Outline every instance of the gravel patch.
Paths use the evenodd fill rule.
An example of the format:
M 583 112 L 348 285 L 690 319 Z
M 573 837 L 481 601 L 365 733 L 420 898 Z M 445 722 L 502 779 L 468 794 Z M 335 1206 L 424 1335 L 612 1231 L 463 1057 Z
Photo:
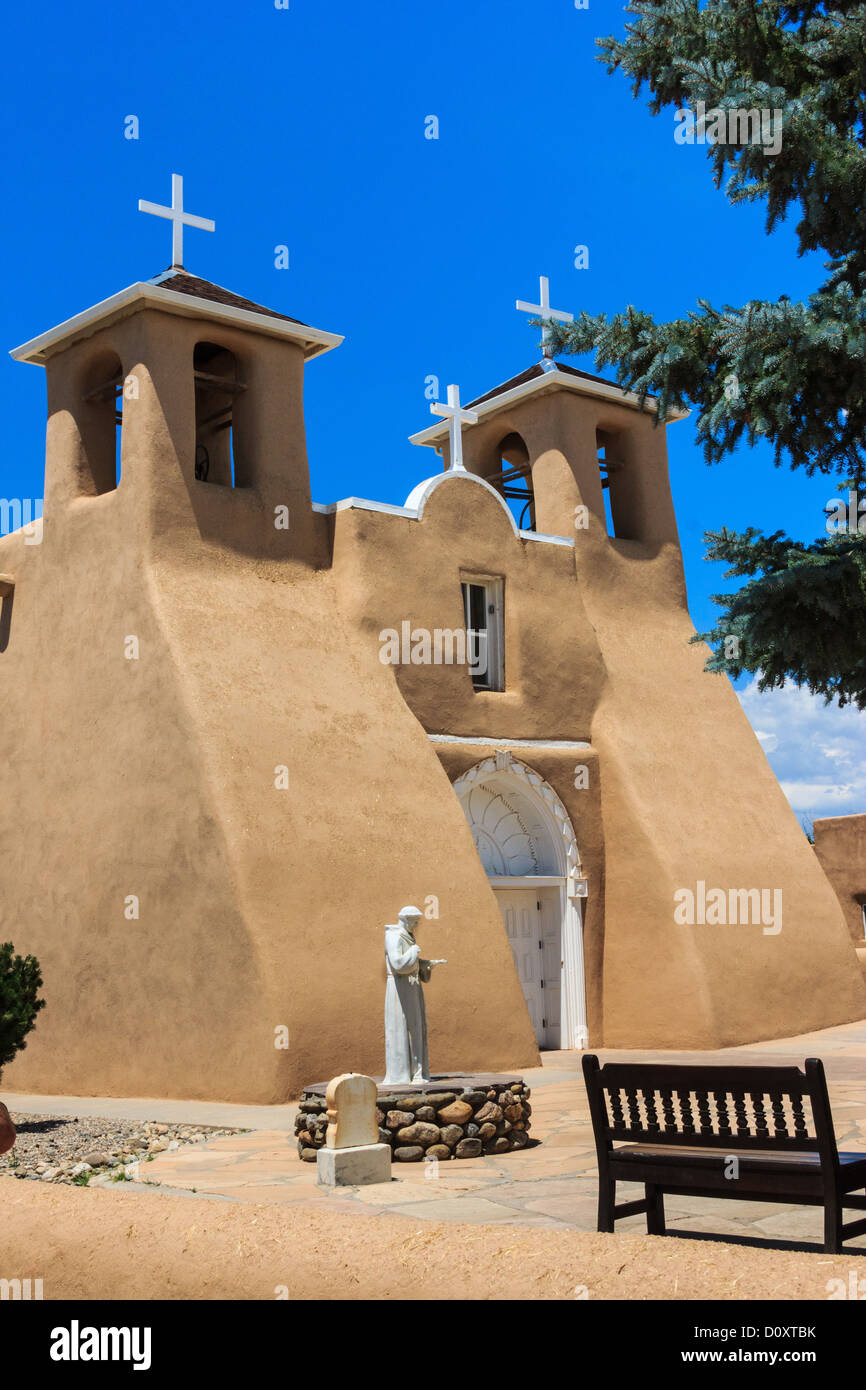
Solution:
M 0 1175 L 52 1183 L 85 1186 L 92 1182 L 145 1180 L 145 1165 L 159 1153 L 246 1131 L 205 1126 L 29 1114 L 20 1117 L 12 1115 L 18 1135 L 14 1148 L 0 1159 Z

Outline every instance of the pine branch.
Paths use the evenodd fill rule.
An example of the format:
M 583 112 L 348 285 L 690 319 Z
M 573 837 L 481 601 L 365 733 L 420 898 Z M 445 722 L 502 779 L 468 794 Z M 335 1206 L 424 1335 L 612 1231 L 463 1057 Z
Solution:
M 738 677 L 747 672 L 757 675 L 760 691 L 782 687 L 790 680 L 831 701 L 866 708 L 866 535 L 855 533 L 823 537 L 811 544 L 794 543 L 780 531 L 768 537 L 751 527 L 745 533 L 707 533 L 707 559 L 728 562 L 725 578 L 749 576 L 749 582 L 732 594 L 714 595 L 712 600 L 722 611 L 713 630 L 694 637 L 715 646 L 705 669 Z

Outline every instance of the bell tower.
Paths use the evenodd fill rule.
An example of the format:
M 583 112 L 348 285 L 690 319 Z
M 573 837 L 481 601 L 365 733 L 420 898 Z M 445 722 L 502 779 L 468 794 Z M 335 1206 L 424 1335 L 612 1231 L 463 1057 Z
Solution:
M 537 364 L 469 404 L 465 413 L 475 417 L 462 434 L 463 463 L 467 471 L 486 480 L 511 504 L 520 529 L 572 539 L 609 540 L 614 543 L 679 544 L 669 482 L 664 428 L 655 424 L 653 403 L 641 409 L 639 400 L 613 384 L 560 363 Z M 448 425 L 436 424 L 412 437 L 412 442 L 437 448 L 446 470 L 451 466 L 451 446 Z
M 655 420 L 655 401 L 640 402 L 639 398 L 610 382 L 554 360 L 551 342 L 552 322 L 573 322 L 573 314 L 551 308 L 548 281 L 542 276 L 539 305 L 517 301 L 519 311 L 537 316 L 542 325 L 541 361 L 463 407 L 449 399 L 449 406 L 431 406 L 433 414 L 450 417 L 450 425 L 437 424 L 411 437 L 413 443 L 433 446 L 442 456 L 445 469 L 462 467 L 487 481 L 511 507 L 519 529 L 575 540 L 580 564 L 580 549 L 610 540 L 622 553 L 633 552 L 634 546 L 679 545 L 668 474 L 665 431 Z M 455 433 L 455 420 L 469 428 Z M 686 412 L 676 412 L 671 419 L 684 419 Z M 459 441 L 459 458 L 455 457 L 455 440 Z
M 57 528 L 62 513 L 94 506 L 145 535 L 161 537 L 197 530 L 203 540 L 247 554 L 317 563 L 320 543 L 317 520 L 312 510 L 303 413 L 303 377 L 306 361 L 341 344 L 341 337 L 312 327 L 188 272 L 182 265 L 184 225 L 213 231 L 213 223 L 184 212 L 182 180 L 175 174 L 171 208 L 141 202 L 140 209 L 172 221 L 173 265 L 152 279 L 136 283 L 14 350 L 14 359 L 46 367 L 48 410 L 46 453 L 45 512 L 47 529 Z

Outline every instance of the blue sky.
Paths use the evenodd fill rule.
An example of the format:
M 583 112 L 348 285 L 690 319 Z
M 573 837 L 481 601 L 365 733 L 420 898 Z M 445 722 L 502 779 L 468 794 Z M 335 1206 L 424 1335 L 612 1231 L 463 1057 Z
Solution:
M 466 401 L 535 361 L 537 333 L 513 307 L 517 297 L 533 299 L 545 273 L 557 308 L 614 311 L 631 302 L 667 317 L 684 313 L 702 296 L 721 303 L 808 293 L 820 279 L 820 257 L 797 258 L 790 226 L 765 236 L 761 207 L 730 208 L 712 183 L 704 149 L 675 144 L 672 112 L 655 118 L 595 58 L 594 37 L 622 29 L 621 5 L 595 0 L 579 11 L 572 0 L 375 0 L 291 0 L 287 11 L 266 0 L 152 1 L 132 9 L 50 0 L 5 15 L 4 119 L 0 131 L 10 213 L 0 225 L 5 274 L 1 338 L 10 348 L 134 281 L 155 275 L 171 261 L 169 224 L 137 212 L 138 198 L 168 203 L 172 171 L 184 175 L 187 210 L 215 219 L 216 234 L 187 231 L 185 262 L 191 271 L 346 338 L 344 346 L 308 367 L 307 428 L 314 497 L 323 503 L 351 493 L 400 503 L 434 460 L 406 440 L 430 421 L 423 388 L 428 374 L 460 384 Z M 752 524 L 809 539 L 820 533 L 832 483 L 773 468 L 768 452 L 746 449 L 713 470 L 704 466 L 690 420 L 669 429 L 671 472 L 694 620 L 700 628 L 713 622 L 709 594 L 722 587 L 721 569 L 703 561 L 703 530 Z M 44 383 L 41 371 L 3 356 L 0 371 L 6 435 L 2 488 L 4 496 L 41 497 L 44 447 Z M 833 775 L 815 749 L 797 770 L 810 788 Z M 862 768 L 844 810 L 866 810 L 866 769 Z M 290 247 L 290 269 L 275 269 L 274 247 Z M 589 270 L 573 268 L 577 244 L 589 246 Z M 123 138 L 128 115 L 139 117 L 140 139 Z M 428 115 L 439 117 L 439 140 L 424 139 Z M 818 706 L 828 732 L 837 715 Z

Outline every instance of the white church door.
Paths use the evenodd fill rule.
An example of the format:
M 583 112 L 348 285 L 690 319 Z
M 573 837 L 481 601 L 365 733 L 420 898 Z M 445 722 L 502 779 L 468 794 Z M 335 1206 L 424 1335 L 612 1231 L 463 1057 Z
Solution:
M 539 1047 L 559 1049 L 561 1036 L 560 1013 L 562 965 L 559 896 L 557 890 L 517 889 L 499 889 L 495 892 Z
M 466 771 L 454 785 L 499 908 L 538 1045 L 547 1049 L 581 1049 L 588 1046 L 581 901 L 586 895 L 587 880 L 582 873 L 575 835 L 566 809 L 552 788 L 532 769 L 502 750 Z

